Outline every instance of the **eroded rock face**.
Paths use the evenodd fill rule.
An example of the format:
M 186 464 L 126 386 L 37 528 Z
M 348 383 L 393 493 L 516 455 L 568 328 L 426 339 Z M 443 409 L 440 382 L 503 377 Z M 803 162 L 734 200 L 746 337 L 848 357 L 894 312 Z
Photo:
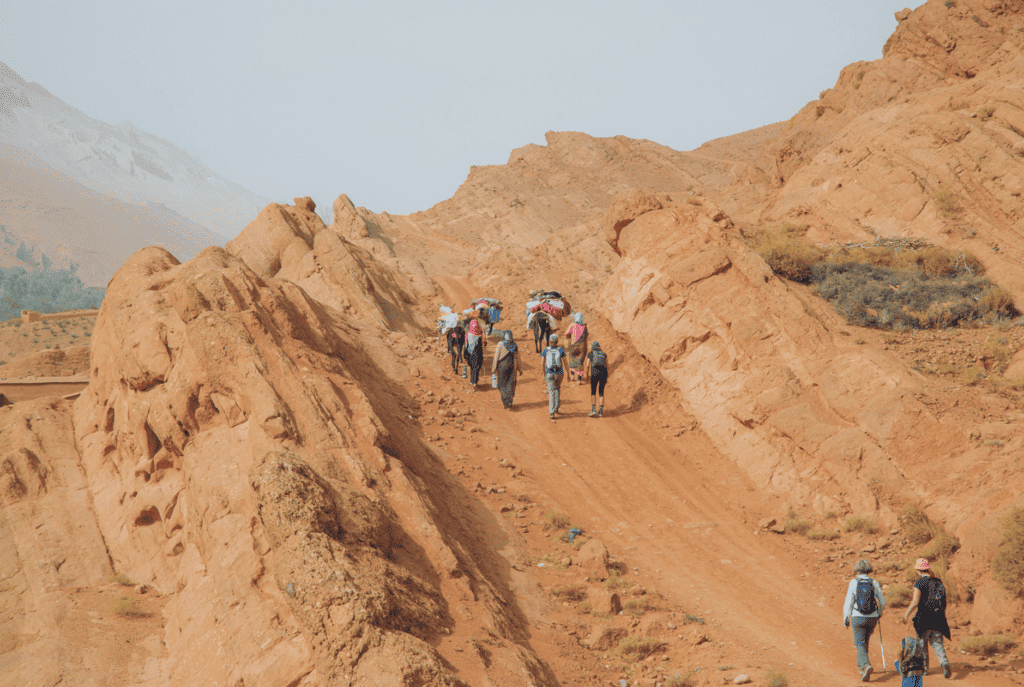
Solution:
M 167 653 L 161 669 L 168 684 L 361 684 L 463 685 L 430 644 L 454 627 L 445 598 L 476 607 L 474 615 L 494 637 L 502 665 L 541 684 L 551 681 L 550 671 L 525 646 L 525 622 L 505 581 L 496 576 L 502 560 L 495 551 L 480 551 L 471 499 L 428 454 L 395 398 L 402 393 L 357 342 L 352 325 L 291 282 L 263 278 L 226 250 L 211 247 L 183 266 L 161 248 L 139 251 L 113 278 L 94 330 L 91 384 L 75 404 L 74 429 L 98 524 L 115 568 L 171 597 L 164 610 Z M 18 453 L 8 491 L 28 493 L 42 483 L 19 475 L 31 461 Z
M 868 485 L 883 485 L 887 494 L 910 490 L 906 477 L 904 425 L 913 414 L 915 427 L 927 428 L 934 441 L 962 444 L 967 440 L 957 428 L 943 427 L 929 417 L 911 396 L 919 382 L 895 361 L 842 340 L 840 319 L 810 294 L 775 277 L 762 260 L 745 245 L 716 208 L 680 205 L 644 214 L 624 228 L 618 242 L 623 259 L 602 291 L 601 304 L 615 328 L 628 334 L 639 350 L 683 393 L 690 410 L 723 453 L 733 458 L 760 487 L 786 494 L 822 512 L 842 506 L 860 514 L 879 511 L 891 522 L 894 516 L 875 497 Z

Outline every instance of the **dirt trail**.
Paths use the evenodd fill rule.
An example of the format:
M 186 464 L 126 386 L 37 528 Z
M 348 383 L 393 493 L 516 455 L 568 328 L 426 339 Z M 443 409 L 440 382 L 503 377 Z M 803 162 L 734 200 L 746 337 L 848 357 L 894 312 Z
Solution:
M 525 373 L 520 378 L 513 412 L 502 411 L 497 392 L 482 384 L 466 401 L 480 417 L 490 418 L 484 428 L 489 439 L 514 453 L 517 465 L 576 525 L 605 542 L 615 556 L 624 557 L 637 577 L 692 614 L 703 617 L 718 640 L 722 661 L 752 666 L 787 668 L 793 685 L 840 686 L 855 681 L 855 653 L 850 631 L 843 628 L 840 615 L 847 585 L 833 574 L 818 573 L 825 557 L 778 535 L 757 531 L 757 522 L 767 515 L 779 516 L 781 504 L 768 502 L 733 462 L 722 456 L 699 430 L 664 439 L 663 419 L 673 411 L 649 406 L 631 410 L 616 394 L 614 370 L 607 388 L 606 418 L 590 419 L 589 387 L 562 384 L 562 411 L 554 422 L 547 419 L 547 393 L 536 354 L 513 310 L 516 299 L 505 304 L 521 350 Z M 447 302 L 465 303 L 482 294 L 463 278 L 435 277 Z M 896 609 L 882 621 L 890 669 L 900 638 L 910 631 L 898 622 L 904 609 Z M 1011 685 L 1013 681 L 988 673 L 968 675 L 966 669 L 955 676 L 962 685 Z M 882 673 L 877 632 L 871 650 L 877 681 L 898 685 L 898 675 Z M 488 347 L 484 371 L 489 374 L 492 345 Z M 947 642 L 954 665 L 959 661 Z M 466 383 L 454 378 L 453 388 Z

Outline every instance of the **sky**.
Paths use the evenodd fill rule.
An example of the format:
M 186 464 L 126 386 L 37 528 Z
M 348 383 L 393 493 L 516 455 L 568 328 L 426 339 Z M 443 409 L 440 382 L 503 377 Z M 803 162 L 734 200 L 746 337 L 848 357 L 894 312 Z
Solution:
M 198 157 L 216 173 L 278 203 L 309 194 L 322 207 L 344 192 L 359 206 L 400 215 L 423 210 L 452 196 L 474 165 L 505 164 L 514 148 L 543 143 L 546 131 L 579 131 L 598 137 L 625 135 L 688 151 L 710 140 L 786 119 L 835 83 L 842 68 L 855 61 L 880 59 L 883 44 L 896 27 L 894 12 L 919 5 L 901 0 L 696 0 L 611 2 L 607 0 L 421 1 L 325 2 L 242 0 L 0 0 L 0 61 L 92 117 L 113 124 L 126 120 Z

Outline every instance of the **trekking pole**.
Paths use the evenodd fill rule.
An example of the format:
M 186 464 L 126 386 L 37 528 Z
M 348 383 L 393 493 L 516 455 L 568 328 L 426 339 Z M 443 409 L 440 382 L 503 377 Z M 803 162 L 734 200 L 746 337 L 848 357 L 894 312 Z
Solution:
M 883 662 L 883 671 L 887 671 L 887 665 L 884 652 L 884 643 L 882 635 L 881 618 L 879 618 L 878 628 L 879 632 L 879 637 Z

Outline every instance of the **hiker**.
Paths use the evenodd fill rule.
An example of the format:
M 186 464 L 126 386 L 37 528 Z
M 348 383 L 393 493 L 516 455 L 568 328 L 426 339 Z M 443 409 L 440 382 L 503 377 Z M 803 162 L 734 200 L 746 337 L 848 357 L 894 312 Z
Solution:
M 927 648 L 923 640 L 917 637 L 909 636 L 901 640 L 901 648 L 897 655 L 897 659 L 894 663 L 896 670 L 902 677 L 900 687 L 923 687 L 923 677 L 926 671 L 925 665 Z
M 608 377 L 607 356 L 601 349 L 599 342 L 594 341 L 591 350 L 587 355 L 584 365 L 584 373 L 590 378 L 591 404 L 590 417 L 603 417 L 604 391 Z M 599 406 L 595 403 L 599 398 Z
M 862 559 L 855 566 L 854 571 L 856 576 L 849 584 L 843 610 L 843 622 L 846 627 L 852 627 L 857 654 L 857 665 L 863 682 L 867 682 L 873 670 L 868 655 L 868 646 L 870 638 L 886 606 L 885 598 L 878 583 L 869 576 L 873 569 L 869 561 Z
M 500 321 L 501 315 L 501 308 L 495 304 L 490 304 L 488 308 L 488 316 L 487 320 L 488 324 L 488 328 L 487 332 L 488 336 L 493 335 L 494 324 Z
M 577 380 L 577 384 L 583 384 L 583 377 L 584 359 L 587 354 L 588 330 L 584 322 L 583 314 L 578 312 L 573 315 L 573 322 L 566 331 L 566 336 L 568 340 L 567 356 L 567 364 L 569 381 Z
M 943 583 L 933 572 L 929 560 L 920 557 L 913 566 L 919 576 L 914 585 L 913 599 L 903 617 L 904 624 L 913 615 L 913 625 L 918 637 L 931 646 L 943 670 L 944 678 L 948 679 L 951 675 L 951 668 L 944 650 L 942 638 L 950 639 L 950 629 L 945 615 L 946 605 L 946 593 Z M 924 657 L 924 673 L 928 672 L 928 654 L 925 646 Z
M 448 344 L 448 348 L 451 355 L 451 363 L 453 371 L 457 376 L 458 373 L 458 364 L 462 362 L 463 358 L 463 350 L 465 343 L 465 331 L 462 326 L 461 321 L 448 330 L 447 336 Z
M 511 409 L 516 389 L 517 376 L 522 374 L 519 359 L 518 350 L 511 331 L 505 331 L 503 340 L 496 347 L 492 364 L 492 373 L 496 378 L 497 387 L 499 391 L 504 409 Z
M 465 343 L 465 356 L 470 372 L 470 383 L 475 386 L 477 385 L 480 371 L 483 365 L 483 350 L 485 343 L 483 337 L 483 332 L 480 323 L 476 318 L 470 321 L 469 332 L 467 333 Z
M 566 354 L 562 347 L 557 346 L 558 340 L 558 334 L 549 334 L 549 345 L 541 353 L 544 360 L 544 370 L 549 396 L 549 418 L 554 422 L 555 414 L 559 410 L 560 390 L 564 372 L 563 367 L 563 360 Z
M 546 342 L 551 333 L 551 322 L 550 317 L 547 313 L 541 312 L 531 313 L 529 320 L 529 326 L 532 330 L 534 335 L 536 353 L 541 353 L 544 342 Z

